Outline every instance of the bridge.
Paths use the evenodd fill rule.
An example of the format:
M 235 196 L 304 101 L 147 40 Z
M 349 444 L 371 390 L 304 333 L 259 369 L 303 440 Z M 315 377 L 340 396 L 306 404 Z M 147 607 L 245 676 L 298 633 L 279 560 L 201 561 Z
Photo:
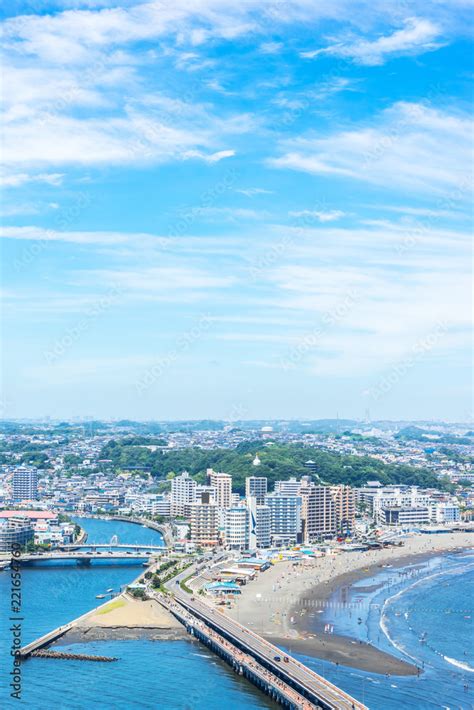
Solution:
M 280 687 L 289 688 L 310 703 L 309 707 L 323 708 L 325 710 L 367 710 L 366 706 L 307 667 L 289 654 L 236 621 L 225 615 L 221 608 L 216 608 L 185 591 L 190 573 L 196 573 L 197 569 L 196 565 L 191 569 L 185 570 L 164 584 L 169 593 L 165 595 L 148 587 L 148 594 L 165 607 L 186 626 L 187 630 L 198 638 L 235 667 L 237 655 L 243 654 L 264 670 L 271 677 L 270 685 L 262 685 L 251 669 L 242 673 L 250 680 L 284 706 L 294 708 L 305 708 L 309 706 L 296 702 L 290 703 L 278 693 Z M 213 643 L 212 634 L 216 634 L 226 643 L 236 650 L 225 654 Z M 183 613 L 188 622 L 182 621 Z
M 54 561 L 65 561 L 74 560 L 81 564 L 90 564 L 92 560 L 103 560 L 107 562 L 119 560 L 148 560 L 154 555 L 148 551 L 143 551 L 139 550 L 135 551 L 116 551 L 110 550 L 106 553 L 98 551 L 60 551 L 56 551 L 37 553 L 26 553 L 16 558 L 16 562 L 20 564 L 33 562 Z
M 163 546 L 156 545 L 132 544 L 106 543 L 72 543 L 74 544 L 61 545 L 57 548 L 62 551 L 72 551 L 84 549 L 91 550 L 120 550 L 147 551 L 151 553 L 155 553 L 163 554 L 167 549 Z
M 304 710 L 308 708 L 321 708 L 325 710 L 367 710 L 366 706 L 341 689 L 307 667 L 296 659 L 237 622 L 226 617 L 224 613 L 193 597 L 188 597 L 181 589 L 173 600 L 157 591 L 151 594 L 155 599 L 172 613 L 186 628 L 188 632 L 204 643 L 229 663 L 241 674 L 245 676 L 278 702 L 286 707 Z

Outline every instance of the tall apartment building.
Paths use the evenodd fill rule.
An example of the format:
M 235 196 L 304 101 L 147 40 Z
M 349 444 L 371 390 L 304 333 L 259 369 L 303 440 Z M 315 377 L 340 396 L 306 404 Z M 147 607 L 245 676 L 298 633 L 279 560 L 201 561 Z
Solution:
M 207 470 L 208 482 L 215 490 L 215 497 L 216 503 L 219 508 L 229 508 L 232 503 L 232 477 L 228 474 L 221 472 L 215 472 L 212 468 Z
M 268 481 L 266 477 L 251 476 L 246 478 L 245 485 L 245 492 L 246 498 L 252 496 L 256 497 L 257 501 L 257 505 L 263 505 L 268 489 Z
M 331 486 L 331 491 L 335 504 L 338 530 L 343 531 L 347 530 L 351 531 L 354 529 L 355 519 L 355 490 L 347 485 L 340 485 L 336 486 Z
M 266 495 L 265 500 L 265 506 L 270 509 L 270 523 L 272 542 L 277 545 L 290 544 L 296 542 L 301 531 L 301 508 L 302 502 L 300 496 L 289 495 L 285 495 L 275 492 Z
M 269 506 L 265 505 L 257 505 L 256 510 L 256 546 L 260 549 L 265 549 L 271 547 L 271 510 Z
M 275 481 L 274 492 L 286 496 L 299 496 L 299 490 L 301 485 L 300 481 L 293 477 L 289 479 L 284 481 Z
M 329 486 L 321 486 L 306 482 L 300 489 L 300 494 L 302 502 L 302 508 L 301 513 L 303 533 L 303 539 L 306 544 L 310 543 L 335 535 L 337 531 L 337 523 L 336 506 Z
M 209 494 L 203 494 L 201 502 L 194 502 L 189 505 L 190 513 L 190 523 L 191 541 L 195 543 L 198 547 L 215 547 L 219 541 L 219 510 L 217 505 L 210 500 Z
M 197 485 L 195 480 L 191 478 L 188 472 L 184 472 L 180 475 L 171 480 L 171 489 L 170 508 L 172 516 L 183 516 L 187 513 L 186 509 L 188 505 L 195 502 L 196 498 L 196 491 Z
M 13 501 L 32 500 L 38 500 L 38 477 L 37 470 L 35 469 L 24 467 L 18 467 L 13 474 Z

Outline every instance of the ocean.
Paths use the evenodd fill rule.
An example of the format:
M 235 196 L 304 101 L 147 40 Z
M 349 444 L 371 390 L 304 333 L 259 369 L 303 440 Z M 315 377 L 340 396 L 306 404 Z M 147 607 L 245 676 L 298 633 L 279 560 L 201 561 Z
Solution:
M 333 625 L 336 633 L 349 635 L 425 667 L 420 677 L 388 677 L 364 672 L 301 656 L 304 662 L 375 710 L 393 710 L 401 708 L 468 710 L 474 707 L 474 658 L 473 645 L 474 553 L 445 555 L 402 568 L 384 568 L 370 580 L 362 580 L 335 594 L 324 615 L 324 621 Z M 105 710 L 136 708 L 166 710 L 273 708 L 277 706 L 202 646 L 191 640 L 167 641 L 99 641 L 71 646 L 72 650 L 119 657 L 118 663 L 105 664 L 32 658 L 21 665 L 22 687 L 21 701 L 10 698 L 11 638 L 9 617 L 10 597 L 10 573 L 0 572 L 0 679 L 0 708 L 24 707 L 35 709 L 88 710 L 98 705 Z M 110 566 L 97 562 L 89 568 L 51 563 L 22 568 L 22 644 L 76 617 L 97 605 L 96 595 L 111 587 L 116 590 L 138 575 L 141 566 L 127 561 Z M 81 521 L 93 542 L 108 542 L 116 534 L 121 542 L 157 545 L 159 534 L 146 528 L 131 524 L 88 519 Z
M 401 708 L 467 710 L 474 708 L 474 553 L 469 551 L 457 554 L 445 554 L 402 567 L 386 567 L 373 577 L 360 580 L 346 588 L 341 588 L 333 595 L 319 621 L 334 627 L 334 632 L 377 647 L 417 666 L 423 670 L 420 676 L 390 677 L 335 665 L 318 659 L 304 657 L 304 661 L 311 667 L 365 703 L 373 710 L 397 710 Z

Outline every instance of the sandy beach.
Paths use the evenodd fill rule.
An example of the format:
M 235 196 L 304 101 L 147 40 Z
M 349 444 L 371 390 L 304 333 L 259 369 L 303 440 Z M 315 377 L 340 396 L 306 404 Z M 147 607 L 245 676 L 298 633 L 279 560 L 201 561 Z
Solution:
M 142 601 L 136 600 L 127 595 L 121 595 L 81 618 L 63 638 L 61 642 L 73 643 L 91 640 L 122 639 L 150 639 L 171 640 L 188 636 L 181 624 L 154 600 Z
M 340 553 L 315 559 L 311 558 L 297 565 L 290 561 L 277 562 L 273 567 L 259 575 L 258 579 L 243 587 L 241 595 L 237 597 L 231 609 L 225 610 L 229 615 L 275 643 L 301 653 L 363 670 L 392 675 L 413 675 L 418 673 L 418 669 L 412 665 L 379 650 L 368 644 L 344 636 L 323 634 L 317 627 L 317 609 L 323 609 L 331 595 L 342 586 L 347 586 L 359 579 L 372 576 L 385 564 L 400 567 L 439 553 L 474 547 L 474 535 L 469 533 L 445 533 L 433 535 L 418 535 L 406 538 L 404 546 L 376 550 Z M 310 623 L 308 610 L 314 613 Z

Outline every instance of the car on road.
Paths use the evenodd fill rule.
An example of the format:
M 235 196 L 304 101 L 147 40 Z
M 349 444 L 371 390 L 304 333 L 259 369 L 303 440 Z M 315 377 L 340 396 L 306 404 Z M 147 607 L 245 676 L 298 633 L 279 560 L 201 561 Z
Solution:
M 277 655 L 275 656 L 274 656 L 273 660 L 277 662 L 281 662 L 281 657 Z
M 285 663 L 289 663 L 289 658 L 288 656 L 284 656 L 283 659 L 283 660 Z

